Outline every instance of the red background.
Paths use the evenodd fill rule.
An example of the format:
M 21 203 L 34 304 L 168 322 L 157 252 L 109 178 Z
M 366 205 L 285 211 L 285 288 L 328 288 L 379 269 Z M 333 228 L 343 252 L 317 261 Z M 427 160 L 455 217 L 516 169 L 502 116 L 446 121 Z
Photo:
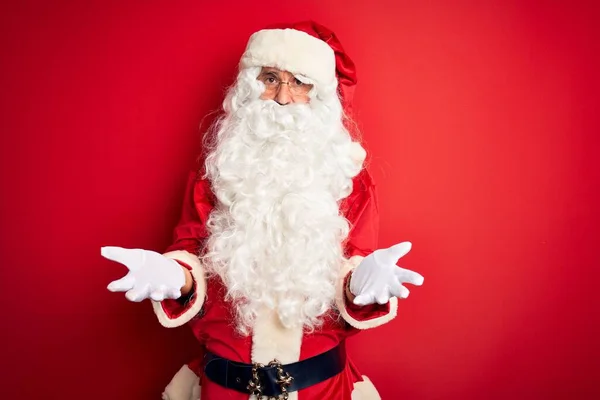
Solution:
M 598 305 L 595 289 L 598 281 L 599 203 L 598 127 L 599 15 L 597 3 L 497 1 L 477 2 L 413 1 L 294 1 L 290 2 L 164 1 L 3 1 L 0 17 L 1 195 L 1 299 L 3 303 L 1 397 L 16 399 L 155 399 L 195 345 L 187 328 L 168 330 L 158 326 L 149 304 L 133 304 L 104 287 L 125 272 L 121 266 L 100 258 L 101 245 L 164 249 L 177 219 L 186 175 L 198 151 L 201 137 L 198 127 L 204 115 L 218 108 L 249 34 L 269 23 L 313 18 L 335 30 L 360 72 L 355 106 L 372 161 L 371 170 L 379 186 L 382 220 L 381 247 L 409 239 L 415 246 L 402 265 L 420 272 L 427 278 L 400 307 L 398 318 L 388 325 L 351 339 L 351 354 L 379 388 L 384 399 L 589 399 L 600 395 Z

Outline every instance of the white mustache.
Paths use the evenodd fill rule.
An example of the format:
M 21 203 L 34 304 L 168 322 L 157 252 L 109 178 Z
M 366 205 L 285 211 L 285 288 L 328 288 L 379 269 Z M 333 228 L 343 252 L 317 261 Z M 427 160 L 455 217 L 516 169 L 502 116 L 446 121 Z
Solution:
M 240 111 L 240 120 L 244 120 L 247 114 L 253 114 L 260 113 L 263 118 L 253 118 L 245 119 L 247 123 L 247 127 L 251 133 L 258 137 L 268 137 L 286 133 L 291 136 L 291 131 L 296 131 L 305 129 L 310 123 L 314 121 L 314 114 L 308 104 L 292 104 L 283 106 L 271 100 L 257 100 Z M 278 130 L 272 130 L 273 125 L 279 128 Z

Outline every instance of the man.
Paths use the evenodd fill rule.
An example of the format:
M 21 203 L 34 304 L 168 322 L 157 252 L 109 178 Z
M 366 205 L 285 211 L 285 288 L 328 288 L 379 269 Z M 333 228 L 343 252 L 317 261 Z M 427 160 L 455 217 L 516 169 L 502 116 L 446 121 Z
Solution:
M 196 364 L 181 369 L 162 395 L 165 400 L 191 400 L 197 397 L 199 375 L 202 399 L 280 398 L 285 399 L 379 399 L 376 389 L 346 356 L 345 339 L 363 329 L 374 328 L 395 318 L 399 298 L 407 298 L 408 290 L 403 283 L 422 284 L 423 276 L 395 265 L 411 249 L 408 241 L 383 250 L 375 250 L 378 225 L 375 187 L 364 165 L 365 151 L 350 135 L 344 112 L 349 109 L 351 89 L 356 82 L 354 67 L 333 32 L 313 21 L 262 30 L 252 35 L 243 54 L 237 79 L 224 100 L 224 114 L 212 127 L 203 169 L 190 177 L 181 220 L 175 230 L 175 240 L 165 254 L 140 249 L 102 248 L 103 257 L 125 264 L 131 272 L 108 286 L 110 290 L 124 292 L 131 302 L 149 298 L 160 323 L 167 328 L 189 323 L 205 354 Z

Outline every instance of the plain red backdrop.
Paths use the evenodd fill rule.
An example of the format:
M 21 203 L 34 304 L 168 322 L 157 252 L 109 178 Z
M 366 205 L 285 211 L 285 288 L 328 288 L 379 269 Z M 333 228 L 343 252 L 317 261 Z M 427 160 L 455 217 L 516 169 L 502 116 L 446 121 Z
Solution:
M 106 284 L 124 274 L 124 268 L 99 257 L 103 244 L 162 250 L 169 242 L 179 211 L 186 173 L 200 148 L 202 118 L 219 107 L 225 87 L 232 83 L 236 64 L 250 34 L 268 24 L 313 18 L 334 30 L 357 65 L 359 76 L 355 107 L 380 193 L 382 247 L 407 239 L 415 245 L 401 265 L 424 274 L 425 282 L 402 305 L 394 322 L 351 339 L 350 353 L 380 389 L 383 399 L 589 399 L 600 395 L 598 305 L 597 297 L 600 189 L 598 84 L 599 50 L 598 3 L 498 1 L 474 2 L 328 1 L 291 2 L 170 1 L 3 1 L 0 14 L 1 188 L 1 298 L 3 306 L 0 397 L 15 399 L 158 399 L 164 385 L 195 348 L 189 330 L 160 328 L 148 304 L 134 304 L 106 290 Z

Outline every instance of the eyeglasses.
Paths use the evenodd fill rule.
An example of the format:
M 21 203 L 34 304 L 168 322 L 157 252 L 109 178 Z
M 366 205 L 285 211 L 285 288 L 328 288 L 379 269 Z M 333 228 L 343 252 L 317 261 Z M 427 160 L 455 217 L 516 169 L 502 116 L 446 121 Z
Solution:
M 270 94 L 275 93 L 279 91 L 282 85 L 288 85 L 291 94 L 296 95 L 306 95 L 312 89 L 313 85 L 304 83 L 299 80 L 299 79 L 292 77 L 291 81 L 285 81 L 281 80 L 277 74 L 273 72 L 266 72 L 260 74 L 257 79 L 264 84 L 266 89 L 265 92 Z

